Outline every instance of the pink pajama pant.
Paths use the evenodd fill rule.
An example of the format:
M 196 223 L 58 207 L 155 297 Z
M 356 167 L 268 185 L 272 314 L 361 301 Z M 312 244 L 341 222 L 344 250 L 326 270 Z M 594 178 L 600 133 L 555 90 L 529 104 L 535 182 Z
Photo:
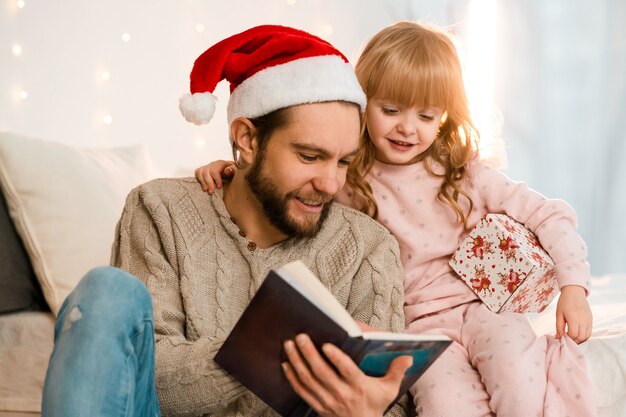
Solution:
M 508 313 L 495 314 L 480 302 L 472 302 L 418 320 L 408 325 L 407 331 L 413 333 L 445 334 L 453 340 L 452 344 L 411 389 L 415 402 L 417 417 L 483 417 L 487 416 L 508 417 L 593 417 L 597 416 L 593 401 L 593 388 L 585 359 L 575 342 L 566 336 L 558 340 L 551 336 L 537 336 L 524 314 Z

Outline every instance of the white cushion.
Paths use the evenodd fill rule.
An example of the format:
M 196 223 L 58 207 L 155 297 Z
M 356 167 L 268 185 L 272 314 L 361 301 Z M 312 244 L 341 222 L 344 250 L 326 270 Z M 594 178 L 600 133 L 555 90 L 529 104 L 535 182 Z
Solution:
M 108 264 L 115 226 L 121 214 L 126 196 L 133 187 L 153 177 L 153 170 L 146 151 L 142 146 L 102 149 L 77 148 L 53 142 L 30 138 L 6 132 L 0 132 L 0 184 L 6 198 L 11 217 L 28 253 L 46 299 L 52 311 L 56 314 L 65 298 L 87 271 L 95 266 Z

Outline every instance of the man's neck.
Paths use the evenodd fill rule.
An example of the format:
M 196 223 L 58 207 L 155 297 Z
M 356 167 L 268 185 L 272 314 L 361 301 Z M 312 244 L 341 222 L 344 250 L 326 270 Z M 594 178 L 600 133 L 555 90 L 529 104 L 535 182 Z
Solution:
M 267 248 L 289 238 L 270 223 L 265 213 L 261 204 L 250 189 L 245 179 L 245 174 L 242 172 L 237 172 L 230 183 L 224 183 L 223 193 L 224 203 L 227 210 L 239 229 L 245 234 L 246 239 L 254 243 L 260 248 Z

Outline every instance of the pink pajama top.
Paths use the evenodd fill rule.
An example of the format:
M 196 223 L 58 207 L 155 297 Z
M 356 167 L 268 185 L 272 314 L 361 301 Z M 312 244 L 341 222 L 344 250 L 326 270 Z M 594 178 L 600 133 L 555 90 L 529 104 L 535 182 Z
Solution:
M 404 271 L 405 312 L 407 328 L 418 319 L 478 298 L 449 266 L 448 261 L 468 233 L 460 222 L 449 204 L 437 198 L 442 179 L 428 173 L 424 161 L 409 165 L 387 165 L 376 160 L 367 177 L 378 205 L 378 215 L 376 219 L 389 229 L 399 242 Z M 470 194 L 474 204 L 468 224 L 471 229 L 485 214 L 492 213 L 508 214 L 534 232 L 542 245 L 554 260 L 559 286 L 578 285 L 589 291 L 591 278 L 585 243 L 576 231 L 576 216 L 572 207 L 562 200 L 548 199 L 528 187 L 525 183 L 513 181 L 500 172 L 475 161 L 469 167 L 464 190 Z M 354 206 L 351 192 L 346 186 L 337 198 L 340 203 Z M 466 197 L 459 196 L 459 202 L 465 213 L 469 206 Z M 434 173 L 444 173 L 440 164 L 431 163 Z

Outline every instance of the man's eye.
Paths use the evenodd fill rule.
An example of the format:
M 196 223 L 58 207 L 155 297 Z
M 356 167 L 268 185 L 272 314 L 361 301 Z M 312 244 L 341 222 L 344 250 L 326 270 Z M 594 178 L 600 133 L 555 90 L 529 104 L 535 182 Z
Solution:
M 304 154 L 300 154 L 300 159 L 301 159 L 306 162 L 313 162 L 317 160 L 317 156 L 315 155 Z
M 339 165 L 342 166 L 349 166 L 351 162 L 351 160 L 347 160 L 347 159 L 345 160 L 343 159 L 339 161 Z

